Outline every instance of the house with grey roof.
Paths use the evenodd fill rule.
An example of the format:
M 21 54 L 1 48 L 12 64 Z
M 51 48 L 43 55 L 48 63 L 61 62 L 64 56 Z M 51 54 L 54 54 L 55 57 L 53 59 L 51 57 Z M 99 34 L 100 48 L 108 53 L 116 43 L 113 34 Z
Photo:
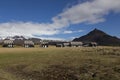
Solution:
M 65 42 L 64 44 L 63 42 L 63 47 L 70 47 L 70 43 L 69 42 Z
M 58 43 L 57 42 L 56 47 L 63 47 L 63 44 L 62 43 Z
M 49 45 L 48 41 L 42 41 L 41 39 L 40 43 L 40 47 L 47 48 Z
M 91 44 L 89 44 L 93 47 L 96 47 L 98 44 L 95 42 L 91 42 Z
M 96 47 L 98 44 L 95 42 L 84 42 L 83 45 L 85 47 Z
M 79 47 L 83 45 L 83 43 L 81 42 L 70 42 L 70 46 L 73 47 Z
M 14 43 L 13 40 L 4 40 L 3 43 L 2 47 L 3 45 L 3 47 L 7 47 L 11 48 L 14 47 Z
M 34 42 L 30 40 L 25 40 L 24 42 L 24 46 L 25 48 L 34 47 Z

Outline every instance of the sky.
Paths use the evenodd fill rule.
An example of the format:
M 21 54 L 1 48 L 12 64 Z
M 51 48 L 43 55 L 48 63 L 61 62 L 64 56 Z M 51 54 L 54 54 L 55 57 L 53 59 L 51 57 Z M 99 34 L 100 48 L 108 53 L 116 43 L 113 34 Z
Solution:
M 113 36 L 118 36 L 116 37 L 120 38 L 120 0 L 0 0 L 0 37 L 4 38 L 8 36 L 14 36 L 16 35 L 30 37 L 35 37 L 43 39 L 62 40 L 71 40 L 75 38 L 75 37 L 79 37 L 84 35 L 96 28 L 104 31 L 109 34 Z

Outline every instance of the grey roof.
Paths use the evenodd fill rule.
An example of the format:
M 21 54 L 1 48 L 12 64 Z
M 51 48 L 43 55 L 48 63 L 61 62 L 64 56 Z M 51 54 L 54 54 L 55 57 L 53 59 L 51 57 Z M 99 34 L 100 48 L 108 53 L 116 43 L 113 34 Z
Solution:
M 41 42 L 41 44 L 48 44 L 48 42 Z
M 72 46 L 73 45 L 82 45 L 84 43 L 80 42 L 70 42 Z
M 69 46 L 71 44 L 69 43 L 63 43 L 64 46 Z
M 95 42 L 91 42 L 91 44 L 98 44 Z
M 99 45 L 95 42 L 92 42 L 89 44 L 93 45 L 97 45 L 95 46 Z
M 13 44 L 13 40 L 4 40 L 4 44 Z
M 30 40 L 26 40 L 25 42 L 24 40 L 24 44 L 29 44 L 34 45 L 34 42 Z

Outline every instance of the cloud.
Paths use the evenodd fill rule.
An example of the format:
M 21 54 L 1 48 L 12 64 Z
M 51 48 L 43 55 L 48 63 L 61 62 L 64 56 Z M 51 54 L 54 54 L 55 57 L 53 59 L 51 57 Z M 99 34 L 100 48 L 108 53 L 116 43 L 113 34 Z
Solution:
M 105 20 L 104 16 L 109 14 L 111 12 L 119 13 L 120 11 L 120 0 L 90 0 L 88 1 L 74 5 L 72 7 L 65 9 L 62 10 L 64 11 L 51 19 L 52 21 L 52 23 L 41 23 L 25 22 L 12 22 L 0 23 L 0 36 L 4 37 L 7 36 L 21 35 L 26 36 L 34 37 L 34 35 L 49 35 L 47 36 L 51 35 L 60 34 L 63 28 L 68 27 L 72 24 L 88 23 L 93 24 L 94 24 L 105 21 Z M 64 31 L 64 33 L 73 33 L 77 31 L 75 31 Z M 82 30 L 78 31 L 76 32 L 82 32 L 80 31 Z
M 40 39 L 49 40 L 58 40 L 62 41 L 67 40 L 63 38 L 53 37 L 39 37 Z
M 85 30 L 79 30 L 76 32 L 83 32 Z
M 69 34 L 73 33 L 73 31 L 64 31 L 64 34 Z
M 54 17 L 53 20 L 54 22 L 58 22 L 58 23 L 63 21 L 65 25 L 75 24 L 82 23 L 89 23 L 93 24 L 105 21 L 105 20 L 104 16 L 110 13 L 111 11 L 116 12 L 120 12 L 120 0 L 89 0 L 91 1 L 87 1 L 83 3 L 80 3 L 71 7 L 71 8 L 66 9 L 66 11 L 64 11 L 60 14 L 57 15 L 59 16 Z
M 64 34 L 70 34 L 74 33 L 83 32 L 85 30 L 79 30 L 75 31 L 67 30 L 62 33 Z
M 53 27 L 56 25 L 48 24 L 43 24 L 28 22 L 11 22 L 13 23 L 9 22 L 7 23 L 2 23 L 0 24 L 0 28 L 1 32 L 0 30 L 0 36 L 12 36 L 17 35 L 30 36 L 31 37 L 36 34 L 39 35 L 52 35 L 60 33 L 59 32 L 58 28 Z

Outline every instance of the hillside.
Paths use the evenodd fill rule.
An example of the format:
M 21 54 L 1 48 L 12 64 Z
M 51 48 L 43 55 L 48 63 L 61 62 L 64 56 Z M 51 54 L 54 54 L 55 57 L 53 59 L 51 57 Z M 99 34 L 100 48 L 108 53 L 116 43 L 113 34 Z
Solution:
M 88 34 L 78 38 L 76 38 L 72 41 L 78 41 L 89 42 L 93 41 L 91 42 L 96 42 L 99 44 L 97 45 L 110 46 L 120 46 L 120 39 L 116 37 L 110 35 L 100 30 L 96 29 L 94 29 L 94 30 L 88 33 Z

